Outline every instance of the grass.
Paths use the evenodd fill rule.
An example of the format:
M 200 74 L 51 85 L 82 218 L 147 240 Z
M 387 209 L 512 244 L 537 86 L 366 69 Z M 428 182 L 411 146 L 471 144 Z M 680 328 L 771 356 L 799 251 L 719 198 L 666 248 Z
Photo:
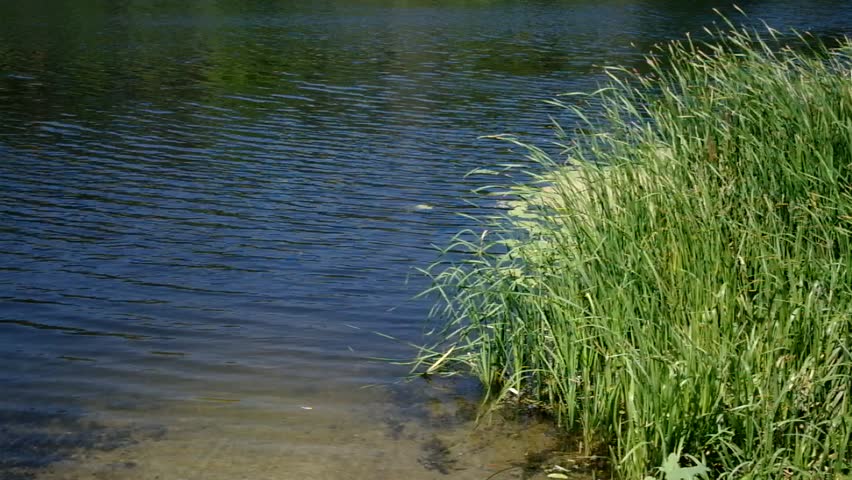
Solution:
M 440 297 L 436 312 L 445 322 L 434 347 L 423 351 L 418 361 L 431 373 L 469 371 L 479 377 L 492 400 L 518 397 L 548 410 L 565 429 L 581 432 L 586 451 L 608 453 L 614 478 L 691 478 L 705 464 L 714 478 L 849 478 L 852 459 L 852 244 L 852 42 L 845 40 L 832 49 L 803 36 L 794 36 L 795 49 L 784 45 L 785 36 L 771 29 L 761 32 L 728 23 L 724 30 L 708 31 L 710 40 L 667 43 L 649 57 L 645 74 L 609 67 L 610 83 L 599 91 L 560 103 L 586 122 L 581 133 L 562 132 L 565 158 L 553 159 L 534 146 L 526 146 L 529 157 L 547 166 L 546 173 L 512 188 L 516 208 L 502 220 L 482 219 L 487 230 L 459 232 L 447 249 L 454 261 L 440 261 L 427 270 L 434 282 L 428 293 Z M 576 99 L 595 106 L 594 115 L 578 107 Z

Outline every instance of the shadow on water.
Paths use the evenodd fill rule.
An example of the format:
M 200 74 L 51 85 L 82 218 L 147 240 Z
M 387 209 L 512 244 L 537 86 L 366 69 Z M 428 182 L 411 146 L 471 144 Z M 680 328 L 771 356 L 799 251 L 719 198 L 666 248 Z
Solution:
M 37 478 L 39 471 L 56 463 L 68 460 L 83 452 L 90 451 L 109 451 L 130 446 L 142 439 L 159 439 L 166 433 L 164 428 L 112 428 L 89 419 L 85 415 L 63 411 L 52 412 L 28 410 L 1 410 L 0 415 L 0 480 L 29 480 Z M 126 468 L 133 468 L 132 462 L 127 462 Z

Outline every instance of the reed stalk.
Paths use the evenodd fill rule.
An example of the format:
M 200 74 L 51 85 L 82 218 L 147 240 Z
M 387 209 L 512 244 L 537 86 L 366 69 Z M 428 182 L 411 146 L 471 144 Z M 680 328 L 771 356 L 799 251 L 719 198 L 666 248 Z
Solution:
M 689 39 L 666 44 L 647 58 L 648 71 L 640 74 L 623 68 L 608 68 L 609 85 L 582 98 L 595 106 L 594 115 L 575 106 L 579 93 L 556 102 L 586 121 L 582 134 L 566 133 L 564 158 L 553 159 L 535 147 L 525 146 L 530 157 L 546 166 L 546 172 L 512 188 L 516 208 L 500 220 L 482 219 L 487 230 L 460 232 L 449 245 L 453 262 L 439 261 L 427 270 L 434 282 L 428 293 L 440 296 L 436 312 L 445 322 L 438 344 L 419 358 L 431 370 L 469 371 L 479 377 L 493 401 L 516 395 L 550 412 L 563 428 L 581 432 L 588 452 L 607 451 L 615 478 L 634 479 L 664 475 L 659 468 L 676 451 L 684 465 L 705 464 L 715 479 L 849 478 L 852 461 L 852 245 L 852 41 L 829 48 L 801 34 L 792 38 L 769 29 L 762 32 L 729 24 L 700 42 Z

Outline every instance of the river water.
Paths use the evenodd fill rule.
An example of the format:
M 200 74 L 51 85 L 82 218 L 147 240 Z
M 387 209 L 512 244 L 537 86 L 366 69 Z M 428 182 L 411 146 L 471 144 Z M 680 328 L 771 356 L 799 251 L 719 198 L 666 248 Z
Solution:
M 550 139 L 549 116 L 572 120 L 544 101 L 562 92 L 594 89 L 604 64 L 638 66 L 651 45 L 714 22 L 713 1 L 529 1 L 323 0 L 316 2 L 261 0 L 133 1 L 0 1 L 0 371 L 0 479 L 281 479 L 488 478 L 530 478 L 541 473 L 511 466 L 530 462 L 531 453 L 564 448 L 548 424 L 529 417 L 473 426 L 478 390 L 468 382 L 401 382 L 408 369 L 376 358 L 409 359 L 421 340 L 430 301 L 411 298 L 428 284 L 414 269 L 428 265 L 455 231 L 475 225 L 460 214 L 477 214 L 468 191 L 496 180 L 464 175 L 474 168 L 524 161 L 520 153 L 481 135 L 511 133 L 545 145 Z M 847 1 L 742 1 L 752 18 L 830 36 L 852 32 L 852 7 Z

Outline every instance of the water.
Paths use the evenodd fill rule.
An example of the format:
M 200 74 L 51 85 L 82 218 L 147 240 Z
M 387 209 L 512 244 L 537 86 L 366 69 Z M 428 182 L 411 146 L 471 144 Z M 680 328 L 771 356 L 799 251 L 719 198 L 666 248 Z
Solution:
M 714 22 L 712 7 L 728 2 L 628 1 L 399 2 L 299 1 L 6 1 L 0 3 L 0 356 L 0 479 L 125 478 L 129 479 L 480 478 L 531 460 L 526 453 L 565 449 L 545 421 L 500 419 L 474 430 L 476 387 L 464 382 L 434 385 L 398 382 L 407 369 L 371 358 L 408 358 L 414 353 L 405 342 L 419 342 L 430 303 L 410 298 L 427 285 L 413 270 L 436 259 L 432 244 L 445 244 L 452 233 L 471 224 L 458 214 L 477 212 L 467 191 L 496 180 L 464 176 L 474 168 L 522 160 L 520 153 L 481 135 L 509 132 L 542 144 L 550 140 L 549 116 L 572 120 L 543 101 L 561 92 L 595 88 L 603 64 L 638 66 L 652 44 Z M 852 32 L 852 6 L 843 1 L 776 1 L 741 2 L 752 17 L 829 36 Z M 533 474 L 518 467 L 494 478 L 523 478 Z

